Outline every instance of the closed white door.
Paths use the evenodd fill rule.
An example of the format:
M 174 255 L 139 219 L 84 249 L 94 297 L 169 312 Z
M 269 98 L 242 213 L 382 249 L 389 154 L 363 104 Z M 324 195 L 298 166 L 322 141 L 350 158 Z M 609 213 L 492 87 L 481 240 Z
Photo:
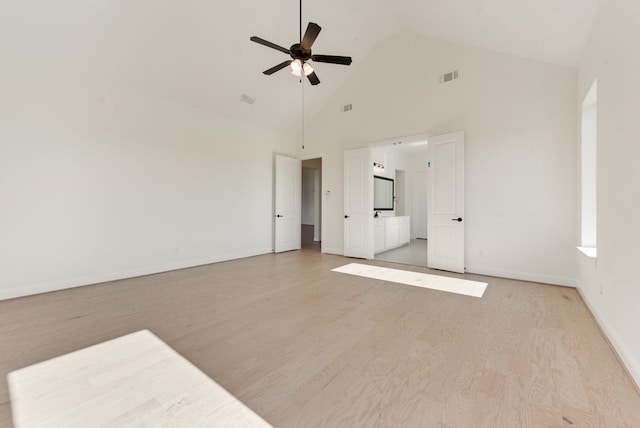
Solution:
M 373 242 L 373 167 L 370 149 L 345 150 L 344 161 L 344 256 L 370 259 L 373 258 L 374 247 Z
M 288 157 L 277 155 L 276 160 L 275 183 L 275 253 L 300 249 L 301 247 L 301 175 L 302 169 L 300 160 Z
M 464 272 L 464 250 L 464 132 L 461 131 L 428 139 L 428 200 L 427 204 L 428 210 L 428 258 L 427 267 L 462 273 Z

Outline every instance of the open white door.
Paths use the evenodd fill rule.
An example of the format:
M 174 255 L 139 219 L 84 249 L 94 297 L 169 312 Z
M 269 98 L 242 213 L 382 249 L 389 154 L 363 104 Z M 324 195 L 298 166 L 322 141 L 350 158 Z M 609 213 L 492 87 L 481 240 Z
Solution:
M 464 176 L 464 132 L 461 131 L 428 139 L 428 184 L 427 201 L 428 215 L 427 219 L 428 239 L 428 256 L 427 265 L 431 268 L 463 273 L 465 268 L 464 257 Z
M 373 244 L 373 169 L 370 149 L 345 150 L 344 161 L 344 256 L 372 259 L 374 251 Z
M 287 251 L 301 249 L 301 173 L 302 169 L 300 160 L 283 156 L 276 155 L 275 186 L 275 241 L 274 245 L 276 253 Z

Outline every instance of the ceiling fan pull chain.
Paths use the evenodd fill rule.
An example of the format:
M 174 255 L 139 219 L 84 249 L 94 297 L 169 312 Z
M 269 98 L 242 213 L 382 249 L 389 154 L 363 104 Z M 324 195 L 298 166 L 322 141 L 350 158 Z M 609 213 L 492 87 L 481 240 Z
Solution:
M 302 150 L 304 150 L 305 149 L 304 140 L 305 133 L 304 132 L 305 128 L 304 127 L 305 113 L 304 115 L 305 110 L 304 95 L 304 82 L 302 78 L 302 76 L 300 80 L 301 88 L 301 107 L 302 105 L 301 112 L 301 142 Z

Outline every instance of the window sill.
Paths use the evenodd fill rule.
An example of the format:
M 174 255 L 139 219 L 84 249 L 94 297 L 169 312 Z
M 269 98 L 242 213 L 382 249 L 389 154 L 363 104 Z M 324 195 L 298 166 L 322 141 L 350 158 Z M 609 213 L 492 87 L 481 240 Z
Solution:
M 597 248 L 595 247 L 582 247 L 578 246 L 577 249 L 581 252 L 588 257 L 593 259 L 597 258 Z

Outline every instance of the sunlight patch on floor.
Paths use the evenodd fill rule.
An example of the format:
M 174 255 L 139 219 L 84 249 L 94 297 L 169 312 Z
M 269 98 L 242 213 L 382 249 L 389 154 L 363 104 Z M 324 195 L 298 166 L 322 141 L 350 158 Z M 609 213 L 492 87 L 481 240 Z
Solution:
M 455 278 L 382 267 L 355 263 L 351 263 L 331 270 L 331 271 L 403 284 L 436 290 L 466 295 L 481 298 L 488 284 L 486 283 Z

